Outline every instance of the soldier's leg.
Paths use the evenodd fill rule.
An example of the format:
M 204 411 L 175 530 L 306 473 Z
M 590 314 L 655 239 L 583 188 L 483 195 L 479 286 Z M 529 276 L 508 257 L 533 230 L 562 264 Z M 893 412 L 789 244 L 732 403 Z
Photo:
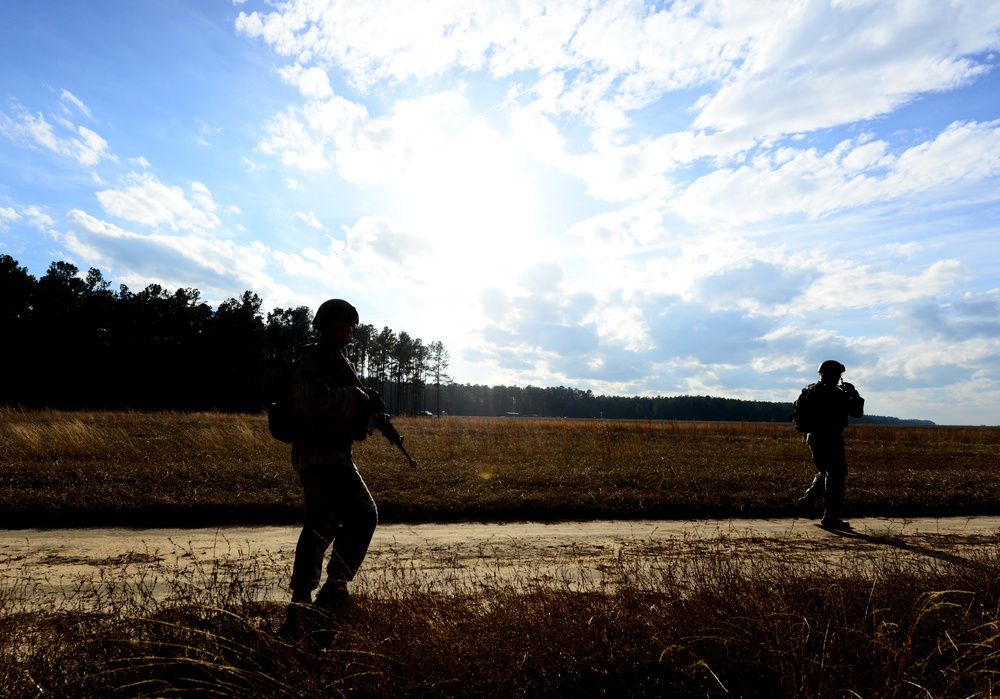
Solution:
M 328 581 L 337 581 L 344 583 L 353 579 L 365 558 L 378 521 L 377 508 L 371 495 L 356 467 L 338 469 L 337 486 L 336 519 L 340 525 L 335 536 L 332 553 L 327 569 Z
M 822 463 L 822 451 L 821 438 L 812 434 L 808 434 L 807 443 L 811 451 L 817 472 L 809 487 L 804 495 L 799 501 L 800 505 L 807 506 L 814 505 L 819 499 L 824 497 L 826 493 L 826 473 L 823 468 Z
M 846 488 L 847 465 L 844 443 L 842 435 L 837 434 L 827 447 L 824 457 L 824 463 L 827 474 L 826 481 L 826 491 L 824 519 L 833 519 L 840 518 L 844 513 L 844 504 Z
M 333 494 L 328 469 L 318 467 L 305 470 L 299 474 L 303 487 L 305 503 L 304 525 L 299 537 L 294 558 L 291 586 L 294 601 L 308 601 L 311 597 L 311 593 L 319 584 L 326 552 L 333 540 L 336 528 Z
M 279 632 L 285 635 L 296 636 L 302 631 L 302 624 L 309 619 L 309 606 L 312 602 L 312 591 L 318 587 L 326 551 L 332 540 L 335 525 L 329 492 L 329 479 L 324 477 L 324 468 L 312 468 L 299 473 L 305 500 L 304 524 L 296 546 L 291 583 L 292 597 Z

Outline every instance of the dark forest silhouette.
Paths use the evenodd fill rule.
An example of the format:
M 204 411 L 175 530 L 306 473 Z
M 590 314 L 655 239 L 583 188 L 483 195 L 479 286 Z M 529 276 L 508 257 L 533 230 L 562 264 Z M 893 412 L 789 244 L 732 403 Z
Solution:
M 267 404 L 278 380 L 301 346 L 311 341 L 312 310 L 304 306 L 263 313 L 261 297 L 250 290 L 213 308 L 201 300 L 198 289 L 181 288 L 171 292 L 154 283 L 135 293 L 123 284 L 116 289 L 95 267 L 82 276 L 74 264 L 54 261 L 38 280 L 9 255 L 0 255 L 0 322 L 5 338 L 0 344 L 0 364 L 3 368 L 0 404 L 59 409 L 216 410 L 230 412 L 258 412 Z M 425 342 L 402 331 L 362 324 L 349 351 L 367 383 L 381 392 L 393 413 L 497 416 L 511 414 L 580 418 L 754 421 L 787 421 L 791 403 L 737 400 L 704 396 L 642 397 L 595 396 L 591 391 L 562 387 L 517 387 L 456 384 L 448 377 L 449 353 L 440 341 Z M 928 423 L 866 416 L 866 422 Z

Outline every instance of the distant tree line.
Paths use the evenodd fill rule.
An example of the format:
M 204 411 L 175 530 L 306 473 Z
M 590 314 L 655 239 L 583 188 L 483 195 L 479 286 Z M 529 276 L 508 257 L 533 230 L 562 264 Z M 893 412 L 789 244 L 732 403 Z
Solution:
M 631 397 L 596 395 L 591 391 L 562 387 L 553 388 L 464 385 L 451 384 L 441 389 L 446 403 L 458 414 L 509 416 L 555 416 L 571 418 L 593 418 L 655 420 L 760 421 L 787 421 L 792 404 L 720 398 L 707 396 L 644 397 Z
M 121 284 L 116 291 L 95 267 L 82 274 L 73 264 L 54 261 L 38 280 L 9 255 L 0 255 L 0 322 L 5 339 L 0 342 L 0 362 L 4 376 L 0 389 L 0 404 L 67 409 L 137 409 L 210 410 L 252 412 L 263 409 L 300 347 L 312 341 L 312 312 L 308 307 L 277 308 L 264 315 L 260 296 L 250 291 L 224 301 L 214 310 L 201 299 L 198 289 L 182 288 L 170 292 L 155 283 L 136 293 Z M 348 351 L 367 384 L 380 391 L 392 412 L 490 416 L 502 415 L 650 420 L 787 421 L 792 404 L 696 396 L 656 397 L 595 396 L 591 391 L 561 387 L 517 387 L 456 384 L 447 373 L 450 354 L 439 340 L 427 343 L 404 332 L 361 324 Z M 929 423 L 867 416 L 865 422 Z
M 592 418 L 642 420 L 668 420 L 758 422 L 788 422 L 792 406 L 791 402 L 770 402 L 702 396 L 672 396 L 632 397 L 596 395 L 591 391 L 562 387 L 519 387 L 449 384 L 441 387 L 442 404 L 449 406 L 453 414 L 490 416 Z M 930 420 L 904 420 L 893 417 L 867 415 L 860 419 L 849 418 L 854 423 L 932 425 Z

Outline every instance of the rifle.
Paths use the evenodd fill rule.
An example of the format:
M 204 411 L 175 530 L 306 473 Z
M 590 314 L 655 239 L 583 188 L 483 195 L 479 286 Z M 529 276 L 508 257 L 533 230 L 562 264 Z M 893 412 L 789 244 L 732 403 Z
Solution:
M 399 434 L 386 411 L 387 407 L 378 392 L 366 386 L 343 354 L 338 353 L 353 377 L 357 386 L 368 394 L 370 411 L 367 423 L 367 435 L 372 435 L 377 428 L 389 442 L 395 445 L 400 449 L 412 468 L 417 468 L 417 463 L 408 453 L 403 444 L 403 437 Z

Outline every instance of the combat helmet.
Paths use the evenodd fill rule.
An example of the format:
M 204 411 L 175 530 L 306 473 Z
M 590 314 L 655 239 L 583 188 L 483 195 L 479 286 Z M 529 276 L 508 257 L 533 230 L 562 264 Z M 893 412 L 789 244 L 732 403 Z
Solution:
M 336 322 L 344 322 L 356 325 L 359 323 L 359 315 L 357 309 L 350 303 L 342 299 L 331 299 L 322 303 L 318 309 L 312 321 L 315 328 L 321 328 L 326 327 Z
M 821 375 L 832 374 L 830 373 L 842 374 L 846 372 L 846 367 L 841 363 L 835 360 L 824 360 L 818 368 L 818 373 Z

